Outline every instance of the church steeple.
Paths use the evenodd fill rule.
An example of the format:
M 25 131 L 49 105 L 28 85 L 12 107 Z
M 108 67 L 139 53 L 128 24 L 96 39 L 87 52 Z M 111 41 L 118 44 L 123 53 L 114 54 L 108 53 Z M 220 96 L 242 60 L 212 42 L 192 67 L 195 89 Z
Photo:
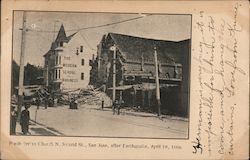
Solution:
M 62 24 L 59 31 L 57 36 L 55 42 L 60 42 L 58 43 L 62 42 L 66 42 L 67 40 L 67 38 L 63 24 Z
M 59 30 L 56 38 L 54 42 L 52 42 L 51 49 L 54 49 L 60 46 L 61 47 L 65 46 L 64 45 L 64 43 L 68 43 L 70 40 L 77 32 L 76 32 L 71 35 L 67 37 L 66 34 L 63 24 L 62 24 Z

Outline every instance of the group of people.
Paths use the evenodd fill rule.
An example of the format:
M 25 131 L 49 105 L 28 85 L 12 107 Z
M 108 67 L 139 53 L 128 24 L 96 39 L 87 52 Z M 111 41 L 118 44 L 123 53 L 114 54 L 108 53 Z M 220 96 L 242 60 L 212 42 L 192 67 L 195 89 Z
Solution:
M 25 103 L 23 107 L 21 108 L 25 108 L 21 111 L 19 122 L 21 126 L 22 133 L 25 135 L 29 134 L 30 113 L 28 109 L 30 108 L 31 104 L 29 103 Z M 16 133 L 16 126 L 18 119 L 18 113 L 17 98 L 14 94 L 12 97 L 11 112 L 10 129 L 10 133 L 11 135 L 15 135 Z M 37 107 L 38 110 L 39 108 L 42 103 L 44 103 L 44 106 L 46 110 L 48 106 L 51 107 L 57 104 L 57 98 L 52 99 L 51 97 L 42 99 L 44 98 L 36 97 L 38 98 L 33 98 L 33 102 Z
M 40 102 L 41 104 L 43 101 L 45 109 L 47 109 L 47 107 L 52 107 L 57 105 L 58 101 L 58 99 L 57 98 L 53 98 L 49 96 L 47 97 L 42 99 L 41 97 Z
M 25 109 L 21 111 L 20 119 L 19 123 L 20 122 L 22 133 L 25 135 L 30 134 L 29 132 L 30 114 L 29 110 L 27 109 L 29 109 L 31 105 L 28 103 L 24 105 L 24 107 Z M 16 133 L 16 125 L 18 118 L 17 106 L 16 105 L 12 105 L 11 110 L 11 122 L 10 133 L 11 135 L 15 135 Z

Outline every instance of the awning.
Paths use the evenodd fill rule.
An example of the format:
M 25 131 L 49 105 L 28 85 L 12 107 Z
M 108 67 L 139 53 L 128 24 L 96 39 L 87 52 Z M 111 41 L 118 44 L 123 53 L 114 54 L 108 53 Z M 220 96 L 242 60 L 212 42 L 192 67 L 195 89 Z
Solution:
M 133 85 L 133 89 L 134 88 L 137 90 L 155 90 L 156 88 L 156 87 L 155 83 L 145 83 L 141 84 Z M 160 84 L 160 88 L 175 87 L 179 85 L 173 84 Z
M 155 83 L 144 83 L 142 84 L 131 85 L 127 85 L 119 86 L 115 87 L 116 90 L 124 91 L 125 90 L 133 88 L 133 89 L 138 90 L 155 90 L 156 88 L 156 87 Z M 180 85 L 172 84 L 160 84 L 160 88 L 172 87 L 176 87 Z M 113 88 L 112 86 L 111 88 L 107 88 L 110 90 L 114 89 Z
M 122 86 L 117 86 L 116 85 L 115 90 L 122 90 L 120 91 L 125 90 L 132 88 L 134 86 L 132 85 L 124 85 Z M 112 90 L 113 90 L 113 87 L 107 89 Z

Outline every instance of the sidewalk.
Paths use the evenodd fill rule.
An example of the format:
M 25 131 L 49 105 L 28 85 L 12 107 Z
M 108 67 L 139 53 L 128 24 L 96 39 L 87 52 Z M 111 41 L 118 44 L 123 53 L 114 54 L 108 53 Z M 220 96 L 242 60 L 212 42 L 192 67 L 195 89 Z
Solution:
M 29 134 L 27 135 L 38 135 L 43 136 L 41 135 L 56 136 L 62 136 L 63 134 L 56 130 L 52 128 L 46 126 L 37 122 L 35 124 L 35 121 L 31 119 L 30 121 L 29 130 Z M 21 126 L 18 122 L 16 125 L 16 135 L 23 135 L 22 131 L 21 130 Z

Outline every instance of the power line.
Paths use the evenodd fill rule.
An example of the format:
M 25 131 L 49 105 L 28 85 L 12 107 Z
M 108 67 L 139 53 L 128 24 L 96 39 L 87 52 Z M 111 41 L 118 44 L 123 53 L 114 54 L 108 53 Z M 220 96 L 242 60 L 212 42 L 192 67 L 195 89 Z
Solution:
M 83 32 L 77 31 L 81 34 L 80 35 L 83 39 L 89 48 L 90 49 L 93 51 L 96 51 L 89 43 L 85 37 L 82 33 Z M 75 25 L 78 29 L 79 31 L 80 27 L 72 20 L 70 21 L 75 24 Z
M 141 16 L 128 19 L 124 20 L 111 23 L 110 23 L 99 25 L 87 27 L 85 27 L 77 29 L 66 30 L 66 32 L 76 31 L 77 32 L 82 30 L 93 29 L 104 27 L 111 26 L 111 25 L 115 25 L 127 22 L 132 21 L 143 18 L 147 16 L 152 16 L 152 14 L 146 14 L 143 16 Z M 29 31 L 38 32 L 48 32 L 53 33 L 57 31 L 46 30 L 48 31 L 44 30 L 39 30 L 29 29 Z

